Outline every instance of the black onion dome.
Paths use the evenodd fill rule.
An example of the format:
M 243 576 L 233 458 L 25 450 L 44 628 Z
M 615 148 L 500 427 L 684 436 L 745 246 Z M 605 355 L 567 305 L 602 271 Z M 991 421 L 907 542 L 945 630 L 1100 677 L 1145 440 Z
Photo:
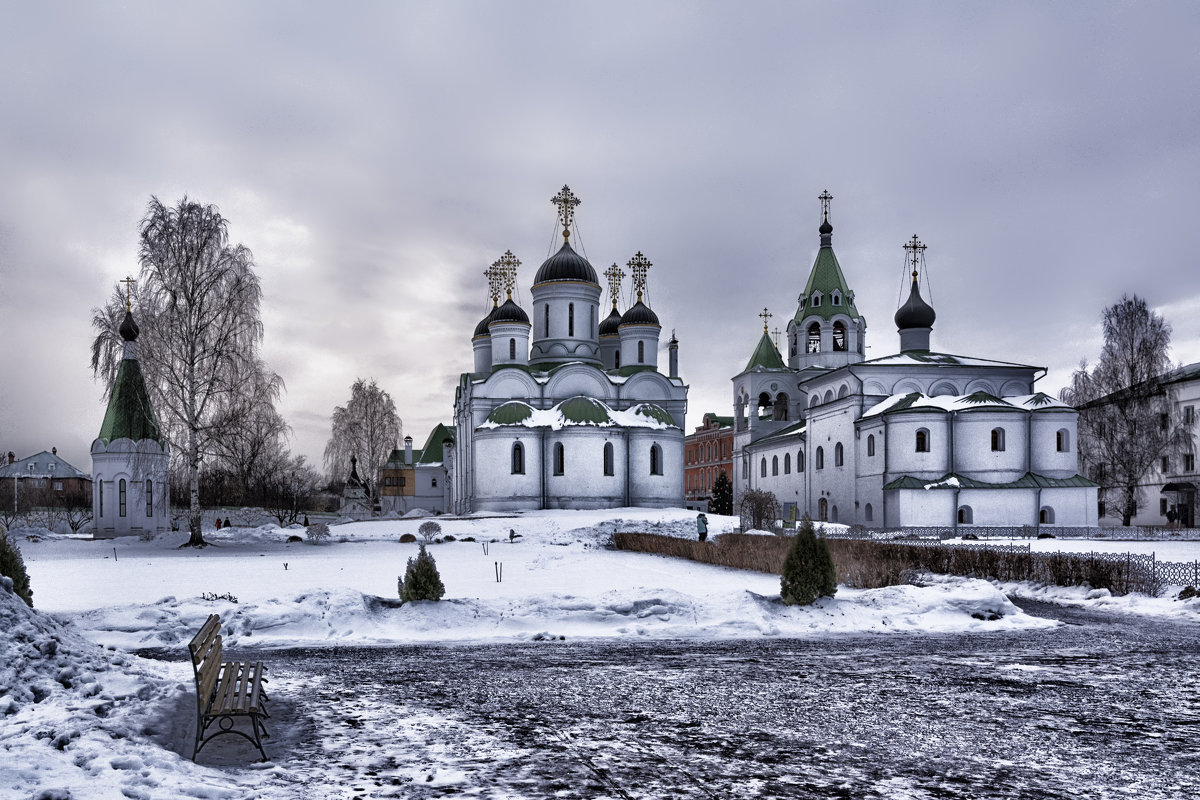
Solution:
M 139 333 L 139 329 L 133 317 L 131 312 L 127 310 L 125 317 L 119 328 L 119 332 L 122 338 L 127 342 L 131 342 L 135 341 Z
M 819 233 L 822 235 L 829 235 L 832 233 L 833 227 L 827 218 L 825 219 L 819 228 Z
M 536 273 L 534 284 L 557 281 L 579 281 L 598 284 L 597 273 L 589 262 L 573 250 L 568 242 L 564 242 L 560 250 L 545 261 Z
M 619 335 L 619 326 L 622 321 L 622 316 L 614 307 L 608 316 L 599 325 L 599 336 Z
M 488 326 L 492 320 L 494 315 L 498 309 L 494 307 L 478 324 L 474 330 L 473 337 L 485 336 L 489 334 Z
M 621 318 L 620 325 L 652 325 L 661 327 L 659 320 L 655 313 L 639 299 L 634 305 L 629 308 Z
M 510 298 L 508 298 L 505 303 L 493 310 L 490 316 L 489 325 L 492 323 L 520 323 L 529 324 L 529 319 L 525 311 Z
M 936 315 L 935 310 L 922 299 L 916 279 L 914 279 L 912 285 L 909 298 L 897 311 L 894 317 L 895 322 L 899 330 L 914 328 L 932 328 Z

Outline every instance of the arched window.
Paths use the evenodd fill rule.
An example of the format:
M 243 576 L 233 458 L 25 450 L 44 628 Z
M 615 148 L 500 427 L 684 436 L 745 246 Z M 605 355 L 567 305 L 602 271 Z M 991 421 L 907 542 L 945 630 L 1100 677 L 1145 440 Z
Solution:
M 837 321 L 833 323 L 833 351 L 846 351 L 847 345 L 846 329 L 844 323 Z
M 761 419 L 765 418 L 764 409 L 773 409 L 773 405 L 770 396 L 766 391 L 759 394 L 758 403 L 758 408 L 759 418 Z
M 619 369 L 620 367 L 621 355 L 619 350 L 614 350 L 614 367 Z
M 996 428 L 991 430 L 991 450 L 994 452 L 1001 452 L 1005 450 L 1005 432 L 1003 428 Z
M 873 522 L 873 507 L 871 503 L 866 503 L 864 511 L 864 518 L 866 522 Z
M 923 428 L 916 431 L 915 444 L 915 448 L 916 452 L 930 452 L 930 442 L 929 431 Z
M 820 498 L 818 504 L 818 513 L 819 521 L 826 522 L 824 521 L 829 521 L 828 516 L 828 501 L 824 498 Z
M 98 512 L 100 517 L 103 517 L 104 513 L 104 482 L 102 479 L 98 481 Z
M 824 468 L 824 460 L 823 447 L 818 447 L 816 451 L 815 458 L 815 468 L 820 470 Z
M 867 445 L 867 456 L 872 458 L 875 454 L 875 439 L 873 434 L 868 436 Z
M 153 516 L 153 483 L 151 479 L 147 479 L 145 485 L 146 517 L 151 519 Z
M 568 309 L 568 337 L 574 337 L 574 304 L 569 302 Z
M 820 332 L 820 327 L 818 323 L 814 322 L 807 328 L 807 340 L 806 351 L 809 353 L 816 353 L 820 352 L 821 337 Z
M 805 473 L 805 461 L 804 450 L 799 450 L 797 458 L 797 472 L 801 473 Z
M 789 416 L 788 413 L 789 398 L 786 393 L 780 393 L 775 400 L 773 408 L 773 419 L 777 421 L 787 421 Z
M 1070 452 L 1070 435 L 1068 430 L 1064 428 L 1065 429 L 1059 429 L 1056 434 L 1056 448 L 1057 452 Z
M 760 476 L 764 478 L 767 477 L 767 463 L 765 457 L 762 457 L 760 465 Z
M 650 451 L 650 474 L 655 475 L 663 475 L 663 469 L 661 449 L 658 444 L 652 444 Z
M 614 475 L 614 467 L 613 446 L 611 442 L 606 442 L 603 449 L 603 463 L 604 475 L 609 476 Z
M 641 364 L 645 362 L 645 342 L 639 339 L 638 344 L 638 363 Z
M 772 456 L 772 468 L 771 472 L 772 476 L 778 476 L 779 472 L 779 461 L 777 456 Z
M 1053 524 L 1055 519 L 1053 507 L 1044 506 L 1040 509 L 1039 516 L 1039 524 Z
M 593 306 L 589 306 L 589 337 L 595 337 L 595 322 L 596 308 Z
M 544 305 L 544 336 L 549 338 L 550 318 L 550 310 L 549 303 Z
M 836 523 L 839 521 L 838 507 L 835 505 L 831 507 L 830 517 L 830 521 Z
M 515 360 L 516 356 L 515 343 L 515 339 L 510 338 L 509 345 L 509 356 L 510 360 Z
M 841 294 L 836 291 L 831 294 L 831 302 L 833 306 L 841 306 Z
M 511 474 L 525 474 L 524 456 L 523 443 L 515 442 L 512 448 L 511 459 Z
M 965 505 L 959 507 L 957 514 L 958 514 L 958 524 L 973 524 L 973 509 L 969 506 Z
M 783 469 L 784 469 L 784 474 L 786 475 L 790 474 L 791 470 L 791 462 L 790 453 L 785 453 Z
M 126 479 L 121 479 L 119 482 L 119 516 L 123 518 L 127 516 L 127 484 Z
M 843 446 L 840 442 L 835 444 L 834 455 L 834 460 L 835 466 L 842 467 L 844 463 L 843 454 Z
M 565 452 L 564 445 L 560 442 L 554 444 L 553 452 L 554 466 L 554 475 L 563 475 L 565 472 Z

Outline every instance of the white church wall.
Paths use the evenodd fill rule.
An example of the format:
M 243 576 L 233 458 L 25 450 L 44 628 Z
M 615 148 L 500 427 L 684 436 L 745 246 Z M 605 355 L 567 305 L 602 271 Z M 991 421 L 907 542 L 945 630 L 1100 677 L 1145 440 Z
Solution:
M 954 425 L 954 471 L 985 482 L 1002 483 L 1016 480 L 1027 472 L 1028 445 L 1028 415 L 1018 411 L 984 411 L 980 410 L 947 415 Z M 993 451 L 993 430 L 998 432 L 996 444 L 1003 449 Z
M 532 429 L 499 428 L 492 430 L 476 430 L 474 436 L 474 461 L 476 465 L 487 465 L 486 469 L 475 468 L 473 507 L 480 510 L 523 510 L 539 508 L 541 503 L 541 478 L 542 460 L 540 431 Z M 513 446 L 518 442 L 522 445 L 524 473 L 512 473 Z
M 1077 421 L 1076 413 L 1034 413 L 1032 423 L 1032 458 L 1031 471 L 1049 477 L 1068 478 L 1078 474 Z M 1060 430 L 1063 432 L 1063 451 L 1058 450 Z
M 147 531 L 161 533 L 171 530 L 170 498 L 167 465 L 168 456 L 160 451 L 156 453 L 136 452 L 133 443 L 126 440 L 117 440 L 105 452 L 103 442 L 97 440 L 93 445 L 92 459 L 93 463 L 93 527 L 96 538 L 138 535 Z M 123 481 L 125 489 L 124 514 L 121 507 L 121 487 Z M 150 448 L 158 449 L 158 444 L 147 442 Z M 150 494 L 147 496 L 147 481 L 150 481 Z
M 1094 526 L 1098 525 L 1097 514 L 1098 489 L 1094 487 L 1083 489 L 1043 489 L 1041 495 L 1041 506 L 1053 509 L 1053 522 L 1043 523 L 1043 526 Z
M 971 509 L 971 524 L 978 526 L 1025 526 L 1037 524 L 1037 500 L 1036 489 L 965 489 L 959 492 L 958 503 Z
M 926 413 L 918 412 L 892 415 L 887 422 L 888 467 L 890 476 L 910 475 L 927 478 L 939 478 L 950 470 L 949 445 L 949 416 L 939 412 Z M 928 452 L 917 451 L 917 432 L 926 431 Z
M 624 477 L 625 465 L 623 437 L 613 435 L 607 429 L 590 426 L 572 426 L 546 434 L 546 457 L 548 468 L 546 475 L 547 492 L 546 503 L 548 508 L 565 508 L 586 509 L 618 506 L 623 504 L 625 485 Z M 604 475 L 604 447 L 607 442 L 613 445 L 613 475 Z M 562 472 L 556 474 L 555 445 L 562 445 Z
M 611 382 L 596 368 L 580 364 L 561 367 L 552 374 L 545 388 L 545 394 L 556 402 L 579 395 L 599 399 L 607 402 L 616 396 L 616 392 Z
M 926 526 L 947 526 L 953 524 L 956 510 L 954 492 L 950 490 L 920 490 L 895 490 L 893 498 L 889 498 L 889 506 L 888 510 L 889 526 L 921 527 Z
M 481 399 L 520 399 L 530 401 L 541 396 L 541 390 L 539 384 L 524 370 L 514 367 L 510 367 L 493 373 L 488 379 L 473 387 L 473 397 Z M 486 418 L 486 410 L 483 417 Z
M 683 432 L 676 429 L 629 429 L 629 472 L 631 505 L 643 507 L 672 507 L 681 506 L 684 494 L 683 477 Z M 651 468 L 651 445 L 659 446 L 659 464 L 660 474 L 653 474 Z

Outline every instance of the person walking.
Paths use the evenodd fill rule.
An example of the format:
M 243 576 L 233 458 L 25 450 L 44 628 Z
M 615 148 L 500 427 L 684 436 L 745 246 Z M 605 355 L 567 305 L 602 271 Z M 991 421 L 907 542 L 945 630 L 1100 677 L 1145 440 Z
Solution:
M 707 526 L 707 516 L 703 513 L 699 513 L 697 517 L 698 539 L 701 542 L 706 541 L 708 529 Z

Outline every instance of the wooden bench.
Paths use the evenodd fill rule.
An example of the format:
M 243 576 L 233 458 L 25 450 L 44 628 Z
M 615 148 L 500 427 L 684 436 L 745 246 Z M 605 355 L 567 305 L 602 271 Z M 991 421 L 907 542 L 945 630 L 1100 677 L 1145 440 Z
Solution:
M 266 709 L 267 695 L 263 686 L 266 682 L 262 663 L 222 662 L 222 638 L 220 634 L 220 616 L 212 613 L 188 646 L 194 670 L 198 714 L 193 761 L 206 743 L 223 734 L 234 734 L 247 739 L 256 746 L 265 762 L 267 758 L 262 745 L 262 738 L 269 736 L 263 721 L 269 715 Z M 248 719 L 252 735 L 238 729 L 234 724 L 240 719 Z M 208 732 L 215 723 L 216 729 Z

